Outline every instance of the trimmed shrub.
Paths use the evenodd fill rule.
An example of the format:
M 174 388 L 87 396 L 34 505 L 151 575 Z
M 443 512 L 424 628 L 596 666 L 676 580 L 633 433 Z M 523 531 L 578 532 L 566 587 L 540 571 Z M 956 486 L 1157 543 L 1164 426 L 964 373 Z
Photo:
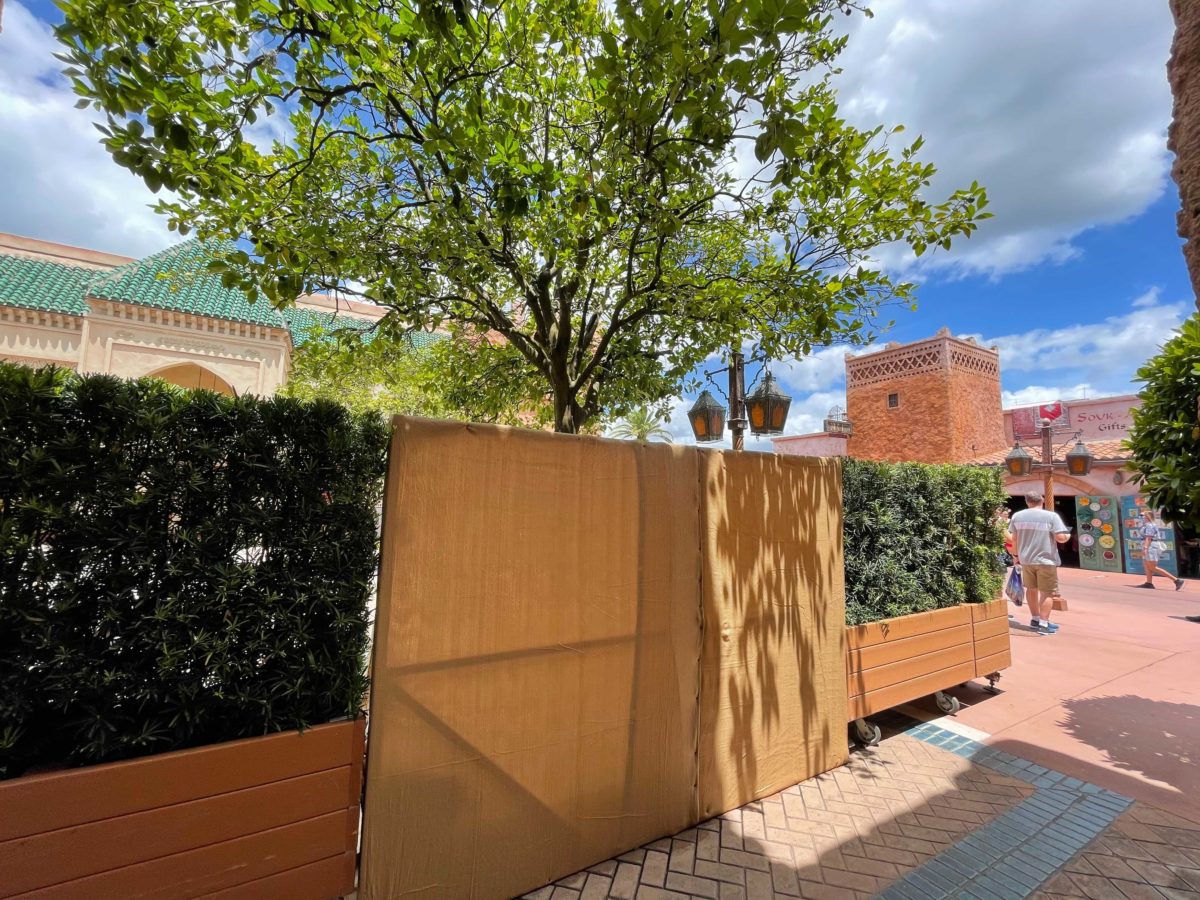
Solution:
M 996 519 L 997 510 L 1007 502 L 1000 471 L 970 466 L 870 462 L 845 458 L 843 470 L 844 538 L 847 624 L 853 625 L 956 605 L 995 599 L 1002 585 L 1003 569 L 998 557 L 1003 548 L 1003 526 Z
M 366 686 L 364 655 L 368 645 L 369 605 L 377 563 L 376 509 L 385 465 L 387 430 L 376 417 L 358 417 L 334 403 L 224 396 L 206 391 L 183 391 L 153 379 L 134 381 L 2 364 L 0 376 L 0 777 L 15 777 L 31 766 L 91 764 L 313 725 L 358 713 Z

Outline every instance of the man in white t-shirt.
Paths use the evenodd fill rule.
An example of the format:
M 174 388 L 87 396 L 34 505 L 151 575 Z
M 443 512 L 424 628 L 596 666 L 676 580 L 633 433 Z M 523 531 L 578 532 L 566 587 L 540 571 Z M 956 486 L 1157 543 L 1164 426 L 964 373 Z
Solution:
M 1052 634 L 1058 631 L 1058 626 L 1049 621 L 1055 598 L 1060 596 L 1057 569 L 1061 562 L 1057 546 L 1070 540 L 1071 532 L 1057 513 L 1043 508 L 1044 498 L 1040 492 L 1030 490 L 1025 496 L 1027 508 L 1016 513 L 1011 517 L 1008 528 L 1014 544 L 1016 562 L 1020 565 L 1022 581 L 1031 616 L 1031 626 L 1042 633 Z

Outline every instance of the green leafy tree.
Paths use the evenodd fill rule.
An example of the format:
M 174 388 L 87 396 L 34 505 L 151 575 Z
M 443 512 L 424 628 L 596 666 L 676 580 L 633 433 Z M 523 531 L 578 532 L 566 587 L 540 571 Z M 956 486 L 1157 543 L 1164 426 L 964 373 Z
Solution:
M 1142 405 L 1133 410 L 1133 423 L 1127 442 L 1132 452 L 1132 466 L 1142 481 L 1142 489 L 1153 506 L 1160 507 L 1169 521 L 1193 528 L 1200 528 L 1200 315 L 1194 315 L 1183 324 L 1179 334 L 1167 342 L 1159 353 L 1138 370 L 1136 378 L 1146 384 L 1140 394 Z
M 435 0 L 414 4 L 375 0 L 61 0 L 66 19 L 58 31 L 75 90 L 107 116 L 101 128 L 113 160 L 173 195 L 159 204 L 178 231 L 244 238 L 253 245 L 214 266 L 227 280 L 284 304 L 302 291 L 352 286 L 393 309 L 400 326 L 441 327 L 467 339 L 498 333 L 507 349 L 482 353 L 514 390 L 549 397 L 555 429 L 570 432 L 677 393 L 700 360 L 749 341 L 770 357 L 807 354 L 814 345 L 870 337 L 884 304 L 913 300 L 913 285 L 894 281 L 867 261 L 877 248 L 900 241 L 919 253 L 973 232 L 987 198 L 976 183 L 937 203 L 924 197 L 935 168 L 917 158 L 922 141 L 891 147 L 900 128 L 859 130 L 840 118 L 832 78 L 846 38 L 833 36 L 832 15 L 858 8 L 845 0 L 552 0 Z
M 623 419 L 609 430 L 610 437 L 647 442 L 657 439 L 668 443 L 672 442 L 672 435 L 663 425 L 662 417 L 648 406 L 641 406 L 630 411 Z
M 439 391 L 429 348 L 415 348 L 403 340 L 363 341 L 357 334 L 341 337 L 314 335 L 294 351 L 286 383 L 279 393 L 302 400 L 332 399 L 358 412 L 373 412 L 385 415 L 408 414 L 449 418 L 449 411 Z

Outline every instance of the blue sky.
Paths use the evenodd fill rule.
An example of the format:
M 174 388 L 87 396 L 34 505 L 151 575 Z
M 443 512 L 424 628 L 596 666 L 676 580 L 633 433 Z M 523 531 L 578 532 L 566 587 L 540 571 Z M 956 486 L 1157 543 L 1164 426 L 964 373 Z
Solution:
M 1195 307 L 1173 223 L 1179 203 L 1165 142 L 1172 104 L 1165 72 L 1173 26 L 1166 3 L 1119 0 L 875 0 L 872 20 L 858 15 L 838 23 L 851 34 L 838 83 L 843 112 L 855 125 L 906 125 L 906 136 L 924 135 L 924 156 L 940 169 L 930 194 L 938 198 L 977 179 L 988 188 L 994 218 L 951 252 L 915 259 L 895 248 L 883 248 L 878 257 L 890 272 L 919 282 L 919 310 L 895 309 L 896 326 L 883 340 L 910 341 L 930 336 L 943 326 L 1001 348 L 1005 401 L 1010 404 L 1134 392 L 1133 372 Z M 147 209 L 152 198 L 139 181 L 114 165 L 97 142 L 90 111 L 73 109 L 74 98 L 61 78 L 49 24 L 60 17 L 52 3 L 7 0 L 0 42 L 0 155 L 0 230 L 130 255 L 149 253 L 172 242 L 163 222 Z M 844 403 L 843 346 L 774 367 L 794 401 L 788 433 L 815 431 L 829 406 Z M 670 428 L 682 440 L 690 438 L 684 415 L 674 415 Z M 694 394 L 676 402 L 675 412 L 690 406 Z

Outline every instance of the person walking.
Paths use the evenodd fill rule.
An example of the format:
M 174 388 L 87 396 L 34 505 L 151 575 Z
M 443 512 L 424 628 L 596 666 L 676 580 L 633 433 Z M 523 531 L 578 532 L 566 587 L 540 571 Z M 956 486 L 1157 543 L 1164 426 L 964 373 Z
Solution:
M 1070 540 L 1071 532 L 1057 513 L 1043 508 L 1044 498 L 1038 490 L 1025 493 L 1027 508 L 1012 515 L 1008 530 L 1014 544 L 1016 563 L 1020 565 L 1026 600 L 1031 614 L 1031 627 L 1044 634 L 1052 634 L 1058 631 L 1059 626 L 1050 622 L 1054 599 L 1059 597 L 1058 568 L 1061 562 L 1057 546 Z
M 1158 574 L 1174 581 L 1176 591 L 1182 589 L 1185 580 L 1173 575 L 1158 564 L 1165 546 L 1161 538 L 1161 531 L 1155 521 L 1154 511 L 1149 508 L 1143 508 L 1142 512 L 1143 522 L 1141 527 L 1142 559 L 1146 581 L 1136 586 L 1140 588 L 1154 589 L 1153 577 Z

